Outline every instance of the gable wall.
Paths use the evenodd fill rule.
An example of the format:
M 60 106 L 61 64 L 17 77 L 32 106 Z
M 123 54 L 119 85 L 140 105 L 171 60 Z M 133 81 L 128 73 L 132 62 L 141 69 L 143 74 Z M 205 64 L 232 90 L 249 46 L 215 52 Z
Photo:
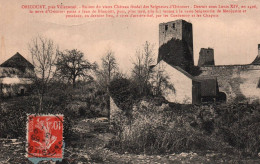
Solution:
M 192 79 L 191 79 L 178 70 L 171 66 L 165 62 L 164 61 L 160 61 L 153 69 L 153 76 L 155 76 L 160 72 L 162 73 L 164 78 L 166 78 L 169 83 L 172 84 L 174 89 L 170 89 L 168 88 L 163 90 L 163 95 L 169 102 L 173 102 L 183 104 L 192 104 Z

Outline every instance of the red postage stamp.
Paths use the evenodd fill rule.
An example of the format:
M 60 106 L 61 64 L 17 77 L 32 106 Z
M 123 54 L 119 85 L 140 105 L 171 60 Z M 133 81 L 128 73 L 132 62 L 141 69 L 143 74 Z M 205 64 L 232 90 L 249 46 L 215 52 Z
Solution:
M 27 149 L 27 157 L 30 158 L 62 158 L 63 156 L 63 115 L 28 115 L 27 132 L 27 140 L 28 144 Z

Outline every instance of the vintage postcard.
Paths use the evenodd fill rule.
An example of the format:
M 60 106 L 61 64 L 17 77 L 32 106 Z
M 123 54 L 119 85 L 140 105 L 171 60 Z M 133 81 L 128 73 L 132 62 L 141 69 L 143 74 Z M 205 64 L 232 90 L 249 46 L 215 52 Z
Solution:
M 254 0 L 53 0 L 1 0 L 0 7 L 0 157 L 0 163 L 74 163 L 260 163 L 260 157 L 260 0 Z

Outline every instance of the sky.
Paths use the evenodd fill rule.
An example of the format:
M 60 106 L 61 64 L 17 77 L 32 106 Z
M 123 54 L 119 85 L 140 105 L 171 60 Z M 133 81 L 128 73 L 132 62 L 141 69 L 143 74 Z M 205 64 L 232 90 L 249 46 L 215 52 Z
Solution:
M 194 5 L 205 5 L 214 4 L 218 5 L 231 4 L 258 5 L 258 9 L 249 11 L 245 14 L 231 14 L 223 15 L 218 18 L 191 18 L 185 20 L 193 23 L 194 62 L 197 64 L 200 48 L 205 48 L 210 47 L 214 49 L 215 61 L 215 65 L 242 64 L 247 64 L 252 62 L 258 53 L 257 47 L 260 42 L 260 28 L 259 24 L 260 20 L 260 0 L 66 0 L 14 0 L 10 1 L 0 0 L 0 36 L 4 42 L 4 49 L 1 42 L 0 61 L 1 63 L 13 55 L 18 52 L 30 61 L 30 54 L 28 50 L 28 45 L 34 37 L 40 35 L 53 40 L 58 45 L 60 50 L 73 49 L 77 49 L 81 51 L 85 54 L 85 58 L 93 62 L 100 63 L 101 57 L 105 55 L 106 51 L 113 50 L 122 72 L 130 73 L 136 50 L 141 48 L 145 41 L 148 41 L 154 45 L 155 58 L 157 60 L 159 36 L 159 23 L 173 21 L 180 18 L 109 18 L 89 19 L 85 18 L 81 19 L 67 19 L 62 15 L 57 14 L 49 15 L 36 15 L 29 14 L 27 10 L 23 10 L 20 6 L 37 4 L 44 5 L 58 5 L 62 3 L 64 5 L 117 5 L 132 4 L 151 5 L 170 5 L 168 4 L 183 5 L 191 4 Z

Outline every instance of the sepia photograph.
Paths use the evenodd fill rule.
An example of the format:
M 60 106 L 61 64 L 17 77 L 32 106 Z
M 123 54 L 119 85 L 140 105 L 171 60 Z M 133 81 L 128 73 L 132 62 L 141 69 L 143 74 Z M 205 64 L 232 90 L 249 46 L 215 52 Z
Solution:
M 0 162 L 4 164 L 82 164 L 95 163 L 142 164 L 201 163 L 205 164 L 230 163 L 260 163 L 260 8 L 260 1 L 254 0 L 122 0 L 19 0 L 7 1 L 1 0 L 0 9 Z

